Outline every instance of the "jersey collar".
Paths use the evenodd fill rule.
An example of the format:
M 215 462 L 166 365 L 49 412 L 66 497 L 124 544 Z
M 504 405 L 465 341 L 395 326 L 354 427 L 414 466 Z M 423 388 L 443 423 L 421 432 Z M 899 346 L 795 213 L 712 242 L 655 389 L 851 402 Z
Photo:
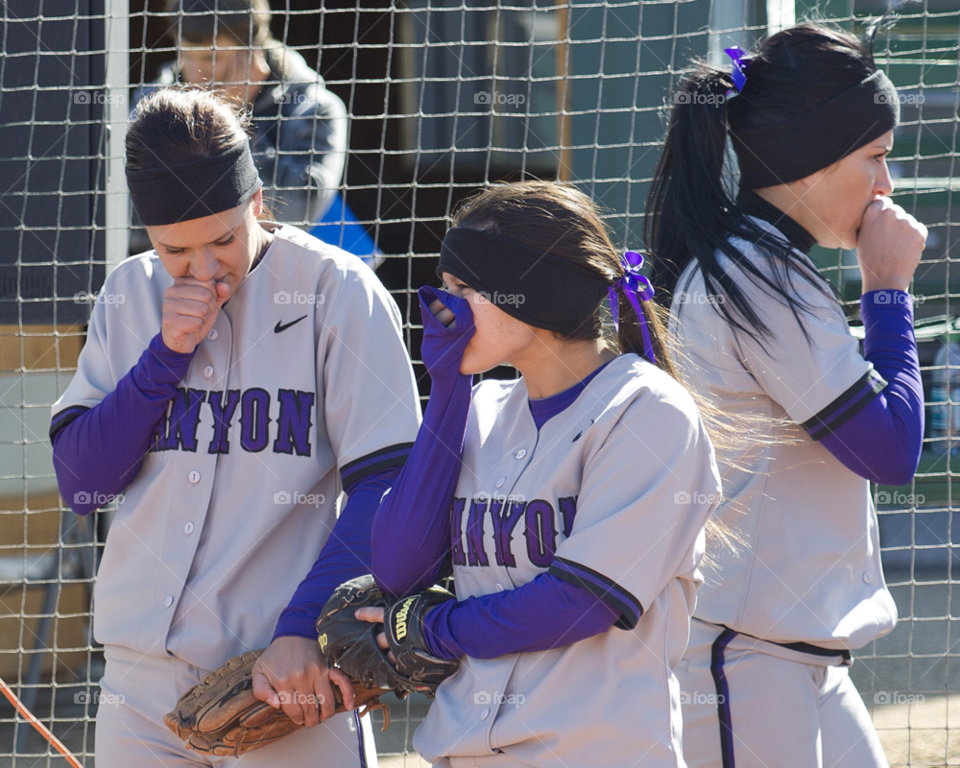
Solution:
M 816 240 L 807 230 L 787 214 L 751 190 L 740 190 L 736 202 L 743 213 L 759 218 L 771 224 L 786 237 L 791 246 L 808 255 Z

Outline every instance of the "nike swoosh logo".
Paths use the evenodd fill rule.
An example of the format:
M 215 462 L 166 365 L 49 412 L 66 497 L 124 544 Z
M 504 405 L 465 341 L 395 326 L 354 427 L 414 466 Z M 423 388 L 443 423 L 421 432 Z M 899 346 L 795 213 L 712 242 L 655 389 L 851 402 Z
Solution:
M 305 315 L 285 325 L 280 321 L 278 321 L 274 329 L 274 333 L 281 333 L 289 328 L 307 317 L 307 315 Z

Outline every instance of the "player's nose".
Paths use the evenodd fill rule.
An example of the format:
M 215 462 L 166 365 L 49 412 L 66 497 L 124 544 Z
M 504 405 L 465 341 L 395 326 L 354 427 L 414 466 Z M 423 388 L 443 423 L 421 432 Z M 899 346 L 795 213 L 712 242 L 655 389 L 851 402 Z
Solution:
M 881 170 L 875 180 L 875 194 L 886 196 L 892 195 L 894 187 L 892 179 L 885 157 L 881 164 Z
M 190 269 L 190 275 L 198 280 L 203 281 L 213 280 L 219 270 L 220 265 L 218 260 L 213 253 L 205 249 L 201 249 L 201 251 L 192 259 Z

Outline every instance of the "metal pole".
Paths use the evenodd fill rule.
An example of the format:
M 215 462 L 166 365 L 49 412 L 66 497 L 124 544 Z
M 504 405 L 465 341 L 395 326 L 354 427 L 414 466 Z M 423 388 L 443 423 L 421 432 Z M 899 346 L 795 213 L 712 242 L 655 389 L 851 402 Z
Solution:
M 128 255 L 129 241 L 129 204 L 124 172 L 124 156 L 125 138 L 130 106 L 129 99 L 129 0 L 106 0 L 106 76 L 105 91 L 107 99 L 105 114 L 108 123 L 106 201 L 105 209 L 106 231 L 106 268 L 107 274 Z

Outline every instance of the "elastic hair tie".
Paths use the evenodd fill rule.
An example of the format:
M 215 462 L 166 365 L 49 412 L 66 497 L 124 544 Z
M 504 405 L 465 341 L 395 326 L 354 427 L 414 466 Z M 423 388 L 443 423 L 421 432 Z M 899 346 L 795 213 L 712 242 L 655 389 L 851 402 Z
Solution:
M 726 93 L 726 98 L 732 98 L 739 94 L 743 89 L 747 81 L 745 71 L 751 60 L 749 56 L 738 46 L 733 46 L 723 50 L 732 60 L 731 78 L 734 84 L 736 91 L 728 89 Z
M 608 287 L 608 302 L 615 327 L 619 334 L 619 304 L 616 291 L 620 290 L 625 294 L 635 311 L 642 333 L 644 341 L 644 356 L 652 362 L 656 363 L 653 347 L 645 317 L 638 301 L 648 301 L 654 297 L 654 289 L 648 278 L 640 273 L 640 268 L 644 261 L 642 254 L 632 251 L 626 251 L 620 259 L 620 263 L 624 270 L 624 274 Z

